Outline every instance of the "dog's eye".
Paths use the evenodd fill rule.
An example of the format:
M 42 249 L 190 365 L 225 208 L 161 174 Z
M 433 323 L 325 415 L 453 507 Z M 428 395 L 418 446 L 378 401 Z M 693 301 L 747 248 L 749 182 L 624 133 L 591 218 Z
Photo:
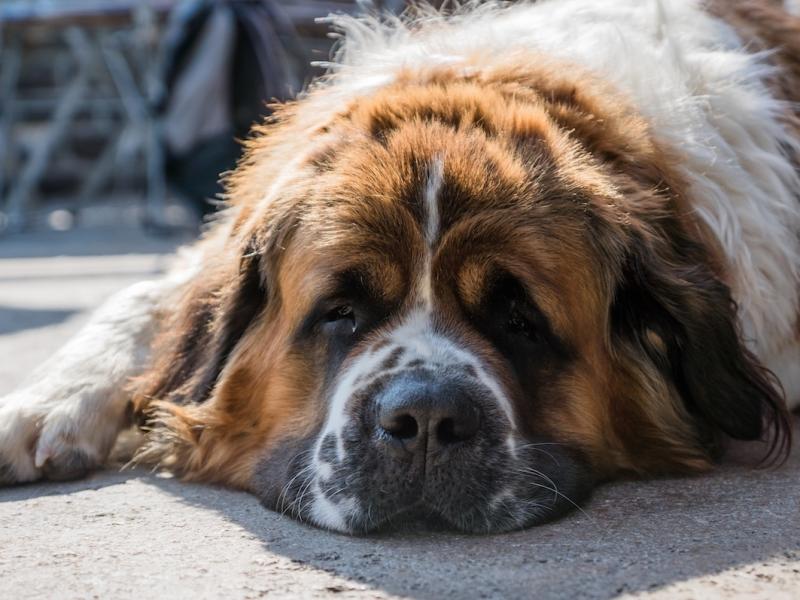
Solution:
M 346 305 L 342 305 L 335 308 L 328 313 L 325 319 L 330 322 L 336 321 L 342 319 L 347 319 L 352 318 L 353 312 L 352 306 Z
M 352 305 L 340 305 L 327 313 L 324 319 L 326 323 L 337 323 L 349 324 L 352 332 L 355 332 L 357 327 L 355 315 Z
M 536 327 L 523 313 L 515 301 L 512 301 L 509 312 L 509 316 L 506 325 L 507 331 L 512 334 L 522 335 L 533 341 L 539 340 L 539 334 Z

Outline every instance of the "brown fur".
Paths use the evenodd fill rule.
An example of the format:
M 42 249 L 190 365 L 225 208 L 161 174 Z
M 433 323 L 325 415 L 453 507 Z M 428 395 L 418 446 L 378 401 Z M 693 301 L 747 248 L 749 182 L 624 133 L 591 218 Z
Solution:
M 674 174 L 675 154 L 654 139 L 645 121 L 621 97 L 579 69 L 542 60 L 497 69 L 483 64 L 469 77 L 445 69 L 405 73 L 396 84 L 354 102 L 340 114 L 322 118 L 308 107 L 325 99 L 325 89 L 314 91 L 311 100 L 280 108 L 272 123 L 256 129 L 241 165 L 229 178 L 230 226 L 217 226 L 206 241 L 207 270 L 189 286 L 163 326 L 152 367 L 137 384 L 137 403 L 154 431 L 144 457 L 163 461 L 188 477 L 246 487 L 257 462 L 288 438 L 300 438 L 318 427 L 325 414 L 323 347 L 297 345 L 296 335 L 315 299 L 330 285 L 332 273 L 356 268 L 392 315 L 399 315 L 416 301 L 406 291 L 423 258 L 422 208 L 417 195 L 431 160 L 443 157 L 445 181 L 440 199 L 442 231 L 434 264 L 434 280 L 442 321 L 499 375 L 527 425 L 583 449 L 600 475 L 694 471 L 709 467 L 722 429 L 745 438 L 759 435 L 736 421 L 720 424 L 715 390 L 699 391 L 691 362 L 707 358 L 707 385 L 753 392 L 743 408 L 773 420 L 776 440 L 786 440 L 787 427 L 777 394 L 740 342 L 717 248 L 689 212 L 684 183 Z M 537 303 L 571 356 L 566 366 L 546 365 L 549 385 L 532 400 L 520 386 L 498 352 L 469 326 L 469 312 L 478 308 L 494 272 L 514 274 Z M 640 304 L 649 314 L 631 314 Z

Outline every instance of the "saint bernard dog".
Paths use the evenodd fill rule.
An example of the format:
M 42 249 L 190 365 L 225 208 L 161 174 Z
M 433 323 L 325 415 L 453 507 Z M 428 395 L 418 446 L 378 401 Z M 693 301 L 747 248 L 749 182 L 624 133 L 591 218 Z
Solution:
M 761 440 L 765 461 L 778 463 L 790 449 L 791 411 L 800 402 L 800 20 L 797 3 L 766 0 L 543 0 L 510 4 L 472 3 L 445 14 L 424 6 L 408 17 L 330 18 L 343 36 L 327 75 L 253 131 L 239 166 L 226 177 L 226 208 L 171 274 L 159 281 L 140 283 L 114 296 L 73 340 L 38 371 L 29 385 L 0 400 L 0 479 L 4 484 L 76 477 L 103 463 L 122 429 L 134 423 L 145 433 L 134 460 L 169 470 L 186 479 L 250 490 L 268 507 L 333 531 L 364 533 L 412 522 L 470 532 L 498 532 L 538 524 L 584 501 L 593 485 L 616 477 L 695 473 L 711 468 L 731 439 Z

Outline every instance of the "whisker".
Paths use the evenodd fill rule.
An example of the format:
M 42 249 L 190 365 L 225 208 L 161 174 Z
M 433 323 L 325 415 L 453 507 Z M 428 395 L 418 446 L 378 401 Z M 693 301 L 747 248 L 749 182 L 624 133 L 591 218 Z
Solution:
M 520 475 L 525 474 L 534 475 L 542 478 L 553 486 L 552 488 L 535 482 L 527 482 L 528 484 L 553 492 L 555 496 L 563 498 L 565 500 L 581 513 L 589 519 L 593 520 L 595 519 L 591 516 L 574 501 L 566 495 L 559 491 L 554 481 L 543 473 L 530 467 L 522 466 L 516 470 L 516 474 Z
M 282 488 L 278 498 L 278 508 L 284 509 L 283 508 L 286 502 L 286 494 L 288 493 L 291 486 L 297 479 L 309 471 L 312 466 L 311 463 L 307 463 L 304 467 L 299 470 Z M 297 460 L 305 454 L 310 453 L 311 449 L 307 449 L 299 452 L 292 458 L 290 464 Z M 285 509 L 281 511 L 282 516 L 286 511 Z
M 524 444 L 517 447 L 517 451 L 532 450 L 542 453 L 549 457 L 557 467 L 560 467 L 560 464 L 556 457 L 552 455 L 552 454 L 541 448 L 541 446 L 562 446 L 565 444 L 558 443 L 552 442 L 554 443 L 534 443 Z
M 309 499 L 309 504 L 304 506 L 303 501 L 311 487 L 315 481 L 315 477 L 309 477 L 308 479 L 302 488 L 295 501 L 296 511 L 297 516 L 300 517 L 313 500 L 313 496 Z

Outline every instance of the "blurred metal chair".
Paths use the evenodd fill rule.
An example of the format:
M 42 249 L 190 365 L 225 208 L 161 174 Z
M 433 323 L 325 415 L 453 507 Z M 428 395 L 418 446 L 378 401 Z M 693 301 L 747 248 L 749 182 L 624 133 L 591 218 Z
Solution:
M 133 140 L 146 161 L 146 220 L 156 223 L 162 222 L 165 197 L 162 153 L 155 119 L 148 99 L 156 82 L 157 20 L 173 6 L 173 0 L 128 1 L 124 0 L 59 1 L 28 1 L 0 2 L 0 160 L 0 209 L 5 213 L 6 227 L 12 230 L 24 229 L 30 218 L 35 190 L 46 173 L 52 156 L 65 137 L 77 114 L 94 103 L 91 92 L 93 82 L 110 76 L 115 94 L 102 100 L 105 104 L 116 104 L 123 121 L 122 127 L 109 133 L 106 146 L 86 177 L 79 193 L 80 201 L 91 198 L 112 175 L 123 140 Z M 45 131 L 17 168 L 13 178 L 8 174 L 11 155 L 19 155 L 19 142 L 14 135 L 14 126 L 35 103 L 41 110 L 41 102 L 18 97 L 17 90 L 23 58 L 23 39 L 32 27 L 54 31 L 64 38 L 74 69 L 71 76 L 57 88 L 52 101 Z
M 37 207 L 37 193 L 60 155 L 69 151 L 70 136 L 85 123 L 86 113 L 99 115 L 96 125 L 103 133 L 102 149 L 80 175 L 74 208 L 94 200 L 122 170 L 140 157 L 144 163 L 145 200 L 143 213 L 145 223 L 158 228 L 165 224 L 167 166 L 174 164 L 172 152 L 165 146 L 164 113 L 171 83 L 162 37 L 169 16 L 177 5 L 193 5 L 204 8 L 230 3 L 242 20 L 243 11 L 260 11 L 276 25 L 273 29 L 294 65 L 289 70 L 307 80 L 309 73 L 296 65 L 298 59 L 306 66 L 311 59 L 325 58 L 330 47 L 326 25 L 316 19 L 332 12 L 358 12 L 365 9 L 401 10 L 404 0 L 356 0 L 316 1 L 274 0 L 275 8 L 270 8 L 270 1 L 256 2 L 228 0 L 0 0 L 0 230 L 20 230 L 29 225 Z M 62 39 L 65 47 L 62 80 L 47 97 L 30 98 L 20 93 L 20 81 L 25 77 L 26 53 L 32 48 L 29 39 L 35 30 Z M 241 138 L 262 110 L 262 101 L 287 97 L 273 84 L 259 87 L 263 95 L 238 104 L 256 107 L 241 114 L 227 144 L 234 147 L 233 135 Z M 47 112 L 37 139 L 24 139 L 16 131 L 31 113 Z M 211 154 L 201 170 L 214 184 L 218 171 L 210 172 L 223 162 Z M 250 35 L 263 38 L 259 44 L 266 48 L 265 28 L 249 24 Z M 98 81 L 114 93 L 97 94 Z M 216 151 L 238 156 L 238 147 Z M 236 156 L 219 168 L 232 168 Z M 188 179 L 201 183 L 195 172 Z M 250 24 L 261 18 L 255 12 Z

